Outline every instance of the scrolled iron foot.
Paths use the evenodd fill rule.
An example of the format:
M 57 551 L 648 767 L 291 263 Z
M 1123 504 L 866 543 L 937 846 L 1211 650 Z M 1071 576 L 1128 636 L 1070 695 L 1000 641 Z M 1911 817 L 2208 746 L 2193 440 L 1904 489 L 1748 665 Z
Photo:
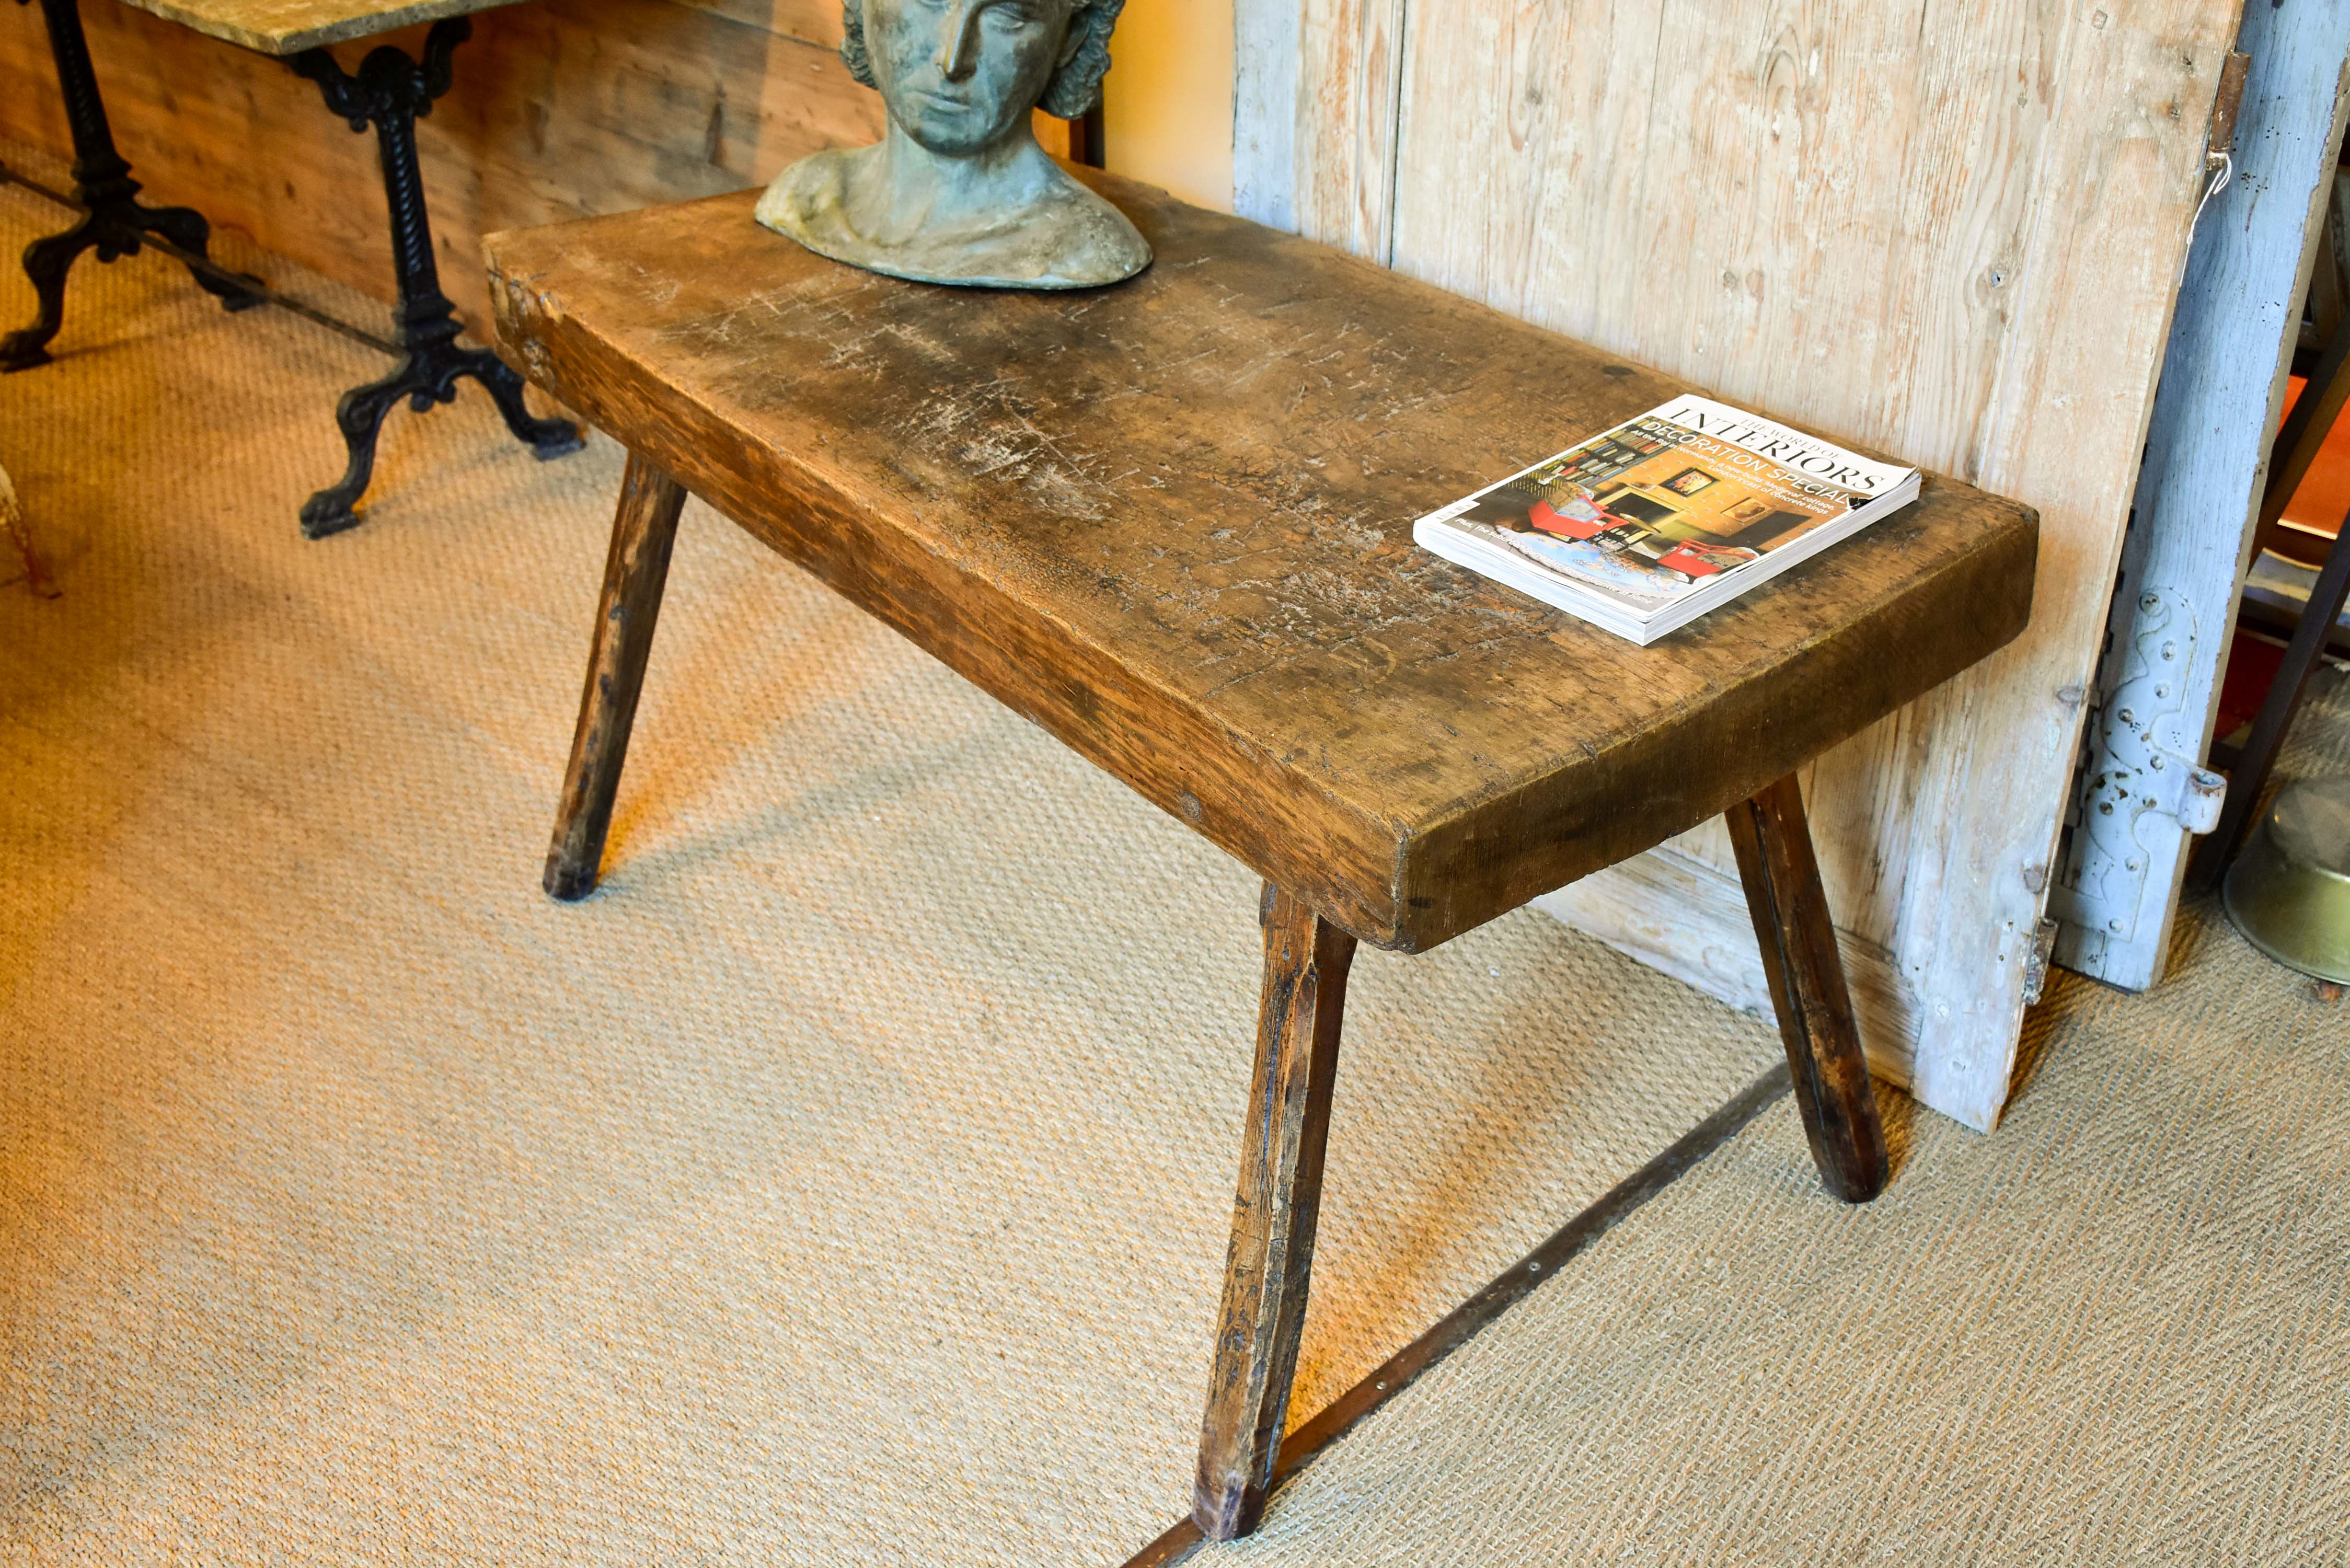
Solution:
M 120 209 L 93 209 L 65 233 L 32 242 L 24 250 L 24 275 L 33 281 L 33 298 L 41 303 L 30 325 L 0 338 L 0 371 L 19 371 L 49 362 L 49 346 L 66 323 L 66 277 L 86 252 L 97 252 L 99 261 L 119 261 L 146 248 L 146 233 L 154 233 L 198 261 L 208 261 L 213 225 L 192 207 L 143 207 L 127 202 Z M 190 263 L 187 273 L 227 310 L 250 310 L 264 302 L 262 280 Z
M 0 372 L 23 371 L 51 361 L 47 347 L 62 327 L 67 278 L 74 261 L 85 251 L 104 246 L 99 219 L 88 214 L 66 232 L 32 242 L 24 252 L 23 266 L 36 293 L 37 309 L 34 323 L 0 339 Z
M 338 403 L 337 421 L 347 444 L 348 456 L 345 475 L 336 483 L 313 494 L 300 509 L 300 524 L 305 536 L 316 541 L 353 527 L 360 521 L 357 508 L 370 482 L 381 425 L 391 410 L 404 398 L 419 400 L 417 406 L 429 408 L 434 400 L 430 385 L 420 380 L 420 364 L 411 358 L 386 377 L 347 391 Z
M 212 264 L 209 253 L 210 223 L 199 212 L 182 206 L 136 210 L 146 229 L 182 251 L 194 283 L 221 300 L 224 309 L 234 314 L 265 304 L 265 285 L 260 278 L 229 272 Z
M 525 399 L 523 379 L 492 351 L 475 351 L 464 374 L 473 375 L 491 396 L 511 432 L 532 451 L 537 461 L 546 462 L 580 451 L 586 443 L 578 426 L 563 419 L 539 419 L 529 413 Z
M 190 273 L 200 286 L 220 298 L 227 311 L 241 311 L 264 303 L 262 281 L 196 263 L 208 262 L 209 223 L 201 214 L 188 208 L 148 209 L 127 198 L 94 206 L 68 230 L 31 243 L 24 254 L 23 266 L 36 293 L 36 322 L 0 339 L 0 371 L 22 371 L 51 361 L 48 346 L 62 328 L 68 276 L 80 255 L 93 251 L 101 264 L 140 253 L 151 232 L 188 257 Z
M 357 506 L 369 485 L 381 424 L 403 399 L 418 413 L 454 400 L 458 380 L 471 377 L 488 391 L 511 431 L 544 462 L 580 450 L 585 443 L 578 428 L 567 421 L 535 419 L 524 405 L 522 379 L 491 351 L 456 349 L 443 343 L 424 353 L 413 353 L 389 376 L 346 392 L 336 413 L 349 452 L 346 474 L 335 484 L 314 494 L 300 510 L 304 536 L 317 540 L 356 526 L 360 520 Z

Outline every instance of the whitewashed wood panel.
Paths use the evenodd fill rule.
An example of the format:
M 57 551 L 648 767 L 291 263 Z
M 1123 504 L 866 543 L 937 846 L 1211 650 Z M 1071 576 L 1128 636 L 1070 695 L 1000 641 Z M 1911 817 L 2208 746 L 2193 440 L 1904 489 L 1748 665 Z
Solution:
M 1776 1013 L 1757 954 L 1757 940 L 1740 877 L 1688 853 L 1678 845 L 1669 845 L 1625 864 L 1613 876 L 1590 877 L 1536 900 L 1537 907 L 1577 928 L 1602 933 L 1613 947 L 1767 1021 Z M 1911 1014 L 1913 1000 L 1890 953 L 1840 927 L 1839 950 L 1872 1075 L 1907 1088 L 1912 1082 L 1918 1023 Z
M 1913 1053 L 1912 1086 L 1924 1101 L 1979 1128 L 1992 1126 L 2007 1096 L 2031 956 L 2196 197 L 2212 95 L 2241 0 L 1982 0 L 1965 7 L 1897 0 L 1422 0 L 1406 13 L 1391 143 L 1362 125 L 1371 67 L 1359 49 L 1300 55 L 1288 177 L 1301 229 L 1757 407 L 2033 504 L 2043 514 L 2042 587 L 2032 631 L 1981 670 L 1821 761 L 1811 780 L 1824 870 L 1854 951 L 1882 953 L 1909 1039 L 1877 1043 L 1885 1060 Z M 1723 971 L 1683 867 L 1627 867 L 1565 900 L 1600 934 L 1699 977 Z M 1698 833 L 1675 846 L 1682 862 L 1730 870 L 1719 834 Z M 1674 915 L 1686 909 L 1689 951 L 1672 952 Z M 1385 248 L 1369 221 L 1385 199 L 1391 213 Z M 1267 0 L 1314 15 L 1334 0 Z M 1713 988 L 1743 1001 L 1755 986 L 1721 979 Z M 1651 911 L 1638 932 L 1622 923 L 1644 899 Z
M 1235 212 L 1385 263 L 1390 258 L 1405 0 L 1235 0 Z

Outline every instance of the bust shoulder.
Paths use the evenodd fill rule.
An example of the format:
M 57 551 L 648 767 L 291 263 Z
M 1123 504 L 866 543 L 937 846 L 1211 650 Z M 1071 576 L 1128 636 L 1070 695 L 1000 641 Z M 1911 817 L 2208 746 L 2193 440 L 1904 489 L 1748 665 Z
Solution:
M 1003 264 L 1027 266 L 1023 286 L 1079 288 L 1117 283 L 1139 274 L 1153 259 L 1150 247 L 1130 220 L 1113 204 L 1055 166 L 1044 195 L 1027 215 L 1019 244 L 1007 246 Z
M 1107 286 L 1136 275 L 1150 263 L 1151 248 L 1124 213 L 1038 152 L 1036 176 L 1023 182 L 1018 198 L 951 215 L 933 199 L 908 210 L 881 146 L 819 152 L 787 168 L 768 188 L 755 210 L 759 223 L 834 260 L 895 276 L 949 285 L 1045 289 L 1075 289 Z
M 835 149 L 819 151 L 790 165 L 767 187 L 754 213 L 759 223 L 798 239 L 818 229 L 844 223 L 850 160 L 860 152 L 870 153 L 873 149 Z

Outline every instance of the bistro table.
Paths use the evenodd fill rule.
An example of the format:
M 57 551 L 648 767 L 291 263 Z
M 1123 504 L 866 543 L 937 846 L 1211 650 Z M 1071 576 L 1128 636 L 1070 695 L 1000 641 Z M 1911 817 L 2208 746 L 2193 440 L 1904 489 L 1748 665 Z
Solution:
M 221 298 L 227 310 L 239 311 L 264 303 L 261 281 L 213 265 L 209 254 L 210 223 L 200 213 L 186 207 L 151 208 L 136 199 L 141 187 L 114 141 L 78 9 L 79 0 L 40 0 L 74 151 L 72 201 L 84 215 L 68 230 L 33 242 L 24 254 L 23 266 L 36 293 L 35 322 L 0 338 L 0 372 L 24 371 L 51 361 L 48 347 L 63 327 L 67 278 L 78 257 L 93 252 L 103 264 L 137 254 L 155 241 L 185 262 L 198 286 Z
M 460 324 L 439 282 L 414 125 L 452 85 L 452 52 L 472 35 L 470 15 L 516 0 L 431 0 L 388 5 L 376 0 L 124 0 L 132 5 L 227 43 L 286 60 L 295 73 L 318 85 L 328 109 L 359 131 L 376 129 L 390 218 L 398 300 L 392 321 L 402 360 L 388 375 L 346 392 L 336 411 L 348 457 L 343 479 L 308 498 L 299 514 L 304 534 L 317 539 L 353 526 L 369 483 L 381 422 L 403 399 L 418 412 L 453 401 L 459 379 L 473 378 L 488 392 L 511 431 L 543 461 L 579 450 L 579 429 L 566 420 L 534 418 L 525 407 L 522 379 L 491 350 L 459 348 Z M 82 146 L 86 122 L 102 135 L 105 124 L 73 0 L 43 0 L 82 160 L 88 162 L 92 150 Z M 86 248 L 131 250 L 140 222 L 198 253 L 203 249 L 203 220 L 181 208 L 140 218 L 112 202 L 98 240 L 77 242 Z M 61 317 L 64 275 L 77 251 L 36 272 L 29 252 L 26 265 L 42 288 L 42 317 L 36 328 L 9 339 L 7 353 L 42 358 Z M 428 21 L 433 23 L 419 59 L 388 45 L 369 52 L 355 77 L 342 69 L 327 47 Z M 218 292 L 224 286 L 200 269 L 197 280 Z M 120 163 L 108 139 L 102 152 Z M 230 297 L 233 309 L 255 299 Z
M 537 381 L 629 448 L 584 698 L 545 884 L 573 899 L 594 888 L 682 503 L 689 491 L 1261 874 L 1265 964 L 1254 1070 L 1194 1499 L 1200 1529 L 1224 1539 L 1253 1529 L 1273 1480 L 1303 1324 L 1347 976 L 1358 942 L 1419 952 L 1728 812 L 1811 1147 L 1831 1192 L 1866 1201 L 1887 1179 L 1886 1150 L 1809 838 L 1795 770 L 2009 642 L 2028 620 L 2038 527 L 2030 509 L 1930 475 L 1918 502 L 1648 649 L 1634 646 L 1412 547 L 1413 518 L 1686 389 L 1679 383 L 1383 269 L 1113 177 L 1083 171 L 1149 239 L 1157 263 L 1124 286 L 1066 295 L 945 288 L 884 278 L 824 260 L 753 222 L 756 192 L 491 237 L 492 295 L 502 337 Z

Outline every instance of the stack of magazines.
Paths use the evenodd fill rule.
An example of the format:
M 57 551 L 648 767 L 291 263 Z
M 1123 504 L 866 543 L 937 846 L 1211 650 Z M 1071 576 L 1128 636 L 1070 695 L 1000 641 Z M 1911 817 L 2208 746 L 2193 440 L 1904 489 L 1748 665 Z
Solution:
M 1413 537 L 1422 547 L 1637 643 L 1648 645 L 1917 498 L 1918 472 L 1881 463 L 1726 405 L 1690 394 L 1591 439 L 1417 522 Z

